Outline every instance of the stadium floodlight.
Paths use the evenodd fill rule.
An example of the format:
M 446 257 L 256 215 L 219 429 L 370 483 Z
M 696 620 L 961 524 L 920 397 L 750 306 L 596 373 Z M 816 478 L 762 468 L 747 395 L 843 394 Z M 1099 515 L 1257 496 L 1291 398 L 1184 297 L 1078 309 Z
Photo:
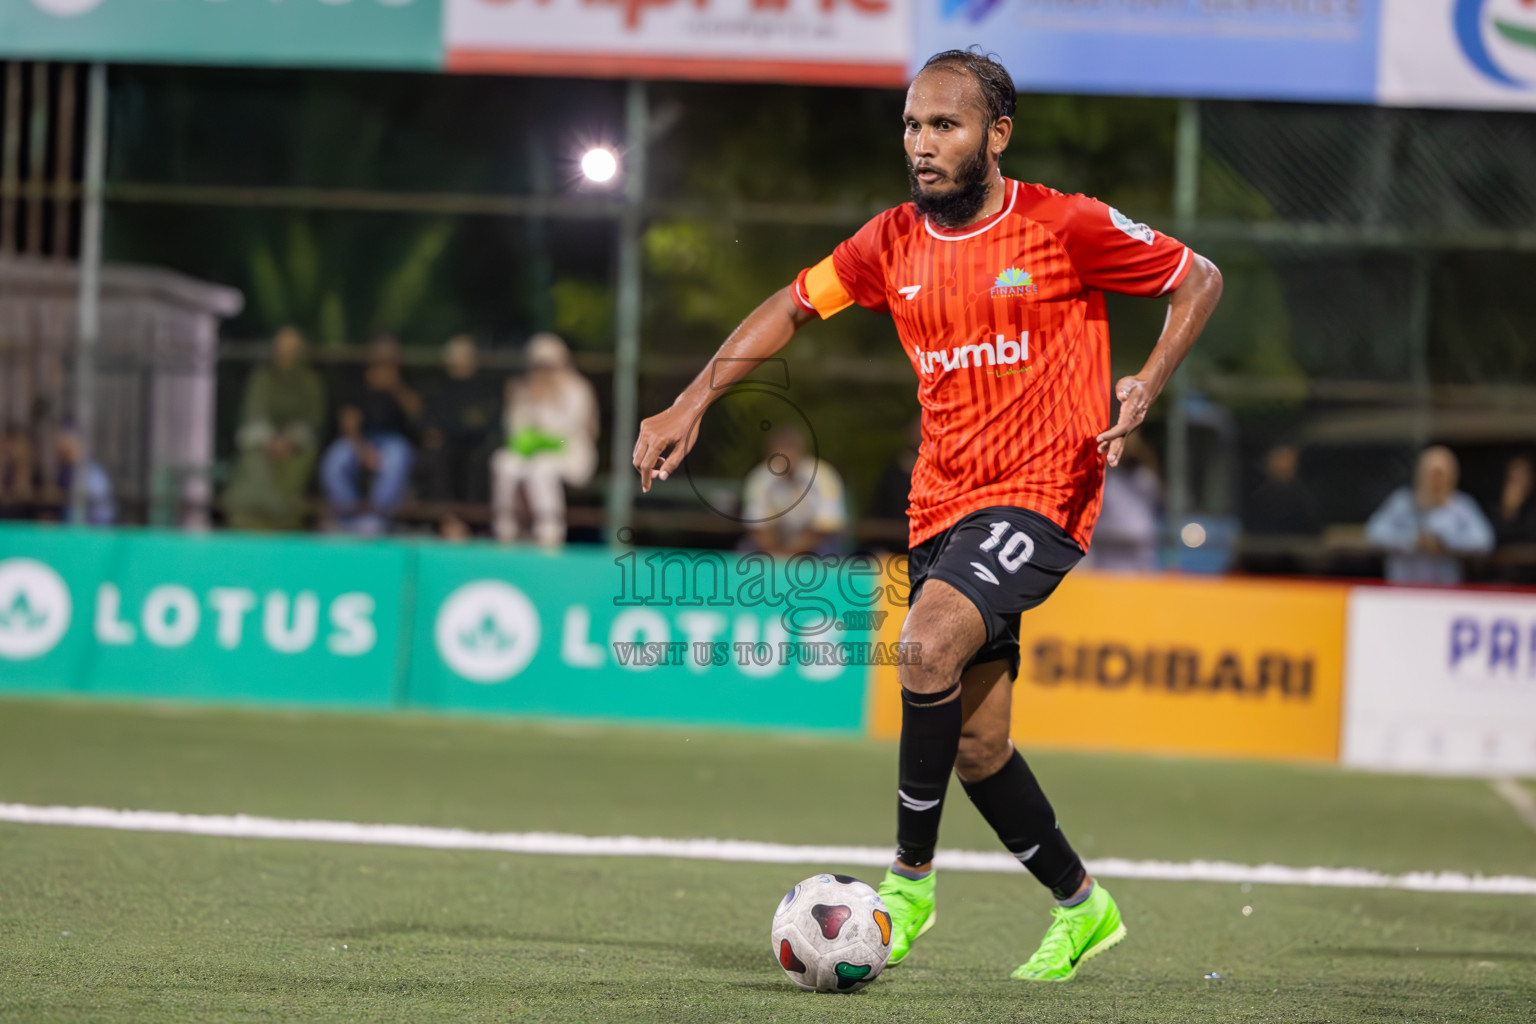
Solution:
M 619 162 L 615 153 L 607 147 L 592 147 L 584 153 L 580 161 L 581 173 L 590 181 L 600 184 L 606 183 L 613 179 L 619 169 Z

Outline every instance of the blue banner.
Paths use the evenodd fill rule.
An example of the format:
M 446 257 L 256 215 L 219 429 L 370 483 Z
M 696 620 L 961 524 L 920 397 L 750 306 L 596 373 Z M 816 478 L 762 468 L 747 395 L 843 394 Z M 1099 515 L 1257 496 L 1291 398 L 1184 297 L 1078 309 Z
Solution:
M 918 0 L 914 68 L 938 51 L 977 45 L 1002 57 L 1021 92 L 1372 103 L 1376 100 L 1380 0 L 1303 0 L 1299 2 L 1256 2 L 1252 0 Z

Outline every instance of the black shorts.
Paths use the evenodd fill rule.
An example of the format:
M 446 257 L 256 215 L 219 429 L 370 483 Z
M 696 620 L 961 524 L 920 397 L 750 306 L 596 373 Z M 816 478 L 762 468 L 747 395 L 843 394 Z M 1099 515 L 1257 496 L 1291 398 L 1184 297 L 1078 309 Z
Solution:
M 911 581 L 909 605 L 914 604 L 925 581 L 936 578 L 956 588 L 976 606 L 986 624 L 987 640 L 969 664 L 1008 660 L 1016 678 L 1019 666 L 1019 627 L 1021 614 L 1044 602 L 1085 553 L 1060 526 L 1034 511 L 1000 505 L 970 513 L 943 532 L 928 539 L 910 551 L 908 569 Z

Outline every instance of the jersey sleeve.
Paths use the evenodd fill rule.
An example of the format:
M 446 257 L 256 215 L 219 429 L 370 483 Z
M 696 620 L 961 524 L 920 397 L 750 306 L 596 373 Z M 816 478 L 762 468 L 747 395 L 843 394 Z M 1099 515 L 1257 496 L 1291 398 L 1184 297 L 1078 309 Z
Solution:
M 1088 288 L 1146 297 L 1162 296 L 1177 288 L 1188 272 L 1192 258 L 1191 250 L 1184 244 L 1142 223 L 1138 223 L 1101 201 L 1080 195 L 1069 198 L 1058 238 L 1066 249 L 1080 280 Z
M 885 277 L 881 259 L 889 233 L 892 211 L 886 211 L 865 224 L 856 234 L 838 245 L 831 255 L 800 273 L 794 282 L 793 291 L 796 301 L 808 311 L 816 313 L 825 319 L 855 303 L 877 312 L 888 311 Z

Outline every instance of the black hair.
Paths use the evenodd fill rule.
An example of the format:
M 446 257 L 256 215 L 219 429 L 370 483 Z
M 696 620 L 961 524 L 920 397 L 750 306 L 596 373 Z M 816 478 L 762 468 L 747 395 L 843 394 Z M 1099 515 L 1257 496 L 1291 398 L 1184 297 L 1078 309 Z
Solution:
M 934 68 L 963 71 L 975 78 L 981 90 L 984 111 L 989 114 L 992 121 L 1005 117 L 1012 118 L 1017 107 L 1017 91 L 1010 74 L 995 54 L 983 52 L 978 45 L 966 50 L 954 49 L 935 54 L 926 61 L 919 73 Z

